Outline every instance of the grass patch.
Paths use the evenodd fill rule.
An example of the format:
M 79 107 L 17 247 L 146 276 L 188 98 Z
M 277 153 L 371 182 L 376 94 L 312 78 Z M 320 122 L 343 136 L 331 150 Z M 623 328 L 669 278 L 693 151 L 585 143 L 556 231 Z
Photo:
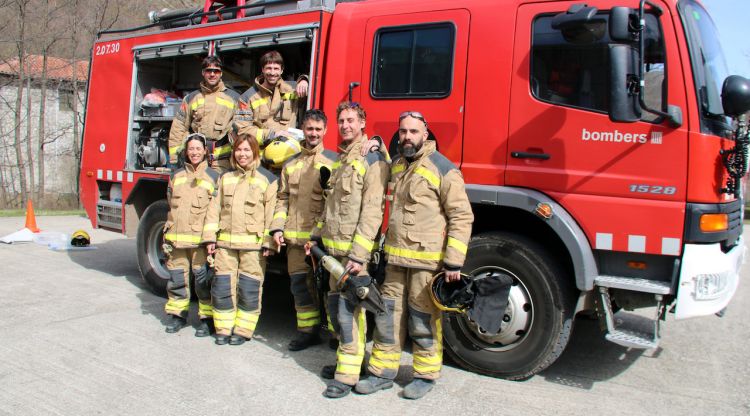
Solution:
M 52 210 L 40 209 L 38 210 L 34 210 L 35 216 L 86 216 L 85 210 Z M 23 217 L 26 213 L 25 209 L 13 209 L 9 210 L 0 210 L 0 217 Z

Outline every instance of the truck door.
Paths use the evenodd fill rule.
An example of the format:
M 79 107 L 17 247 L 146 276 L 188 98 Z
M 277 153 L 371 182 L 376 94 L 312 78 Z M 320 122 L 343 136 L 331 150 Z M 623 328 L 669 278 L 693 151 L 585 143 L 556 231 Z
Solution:
M 428 122 L 428 127 L 436 138 L 440 152 L 458 165 L 461 161 L 464 98 L 469 20 L 469 12 L 464 9 L 457 9 L 371 17 L 367 22 L 363 55 L 362 79 L 358 96 L 368 115 L 367 131 L 381 136 L 388 145 L 397 131 L 399 114 L 411 110 L 421 112 Z
M 506 181 L 508 185 L 536 189 L 550 194 L 577 217 L 595 248 L 615 250 L 677 255 L 682 231 L 687 172 L 687 119 L 680 128 L 673 128 L 655 116 L 644 111 L 642 120 L 632 123 L 613 123 L 608 119 L 609 91 L 608 38 L 606 25 L 577 37 L 563 34 L 551 28 L 551 20 L 556 14 L 565 12 L 574 2 L 521 5 L 519 9 L 514 49 Z M 666 6 L 661 17 L 653 12 L 647 15 L 645 92 L 646 103 L 663 111 L 668 103 L 677 106 L 687 115 L 686 95 L 672 19 Z M 612 2 L 586 2 L 597 8 L 606 20 Z

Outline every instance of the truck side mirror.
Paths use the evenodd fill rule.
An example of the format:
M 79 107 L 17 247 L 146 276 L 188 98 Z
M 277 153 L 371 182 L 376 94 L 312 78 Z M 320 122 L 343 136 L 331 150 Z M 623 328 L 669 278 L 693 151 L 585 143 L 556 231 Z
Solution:
M 722 104 L 725 115 L 733 118 L 750 111 L 750 80 L 740 76 L 733 75 L 726 78 L 723 84 L 722 91 Z
M 629 45 L 613 44 L 609 46 L 610 70 L 610 97 L 609 118 L 614 122 L 634 122 L 640 120 L 641 116 L 641 108 L 639 102 L 638 53 L 637 49 Z
M 638 13 L 633 9 L 619 6 L 611 9 L 609 20 L 609 35 L 612 42 L 621 42 L 632 43 L 638 41 L 639 31 Z

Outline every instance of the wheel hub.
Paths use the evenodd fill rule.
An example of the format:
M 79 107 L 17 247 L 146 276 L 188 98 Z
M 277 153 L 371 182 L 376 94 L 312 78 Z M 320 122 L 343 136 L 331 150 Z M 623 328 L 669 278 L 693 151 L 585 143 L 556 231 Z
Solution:
M 166 255 L 162 247 L 164 239 L 163 237 L 164 221 L 160 221 L 155 223 L 149 234 L 149 240 L 148 244 L 149 248 L 148 253 L 151 264 L 160 266 L 155 268 L 156 272 L 163 278 L 168 279 L 169 275 L 166 265 Z
M 495 267 L 476 269 L 471 275 L 478 276 L 493 272 L 501 272 L 513 277 L 513 283 L 508 296 L 508 304 L 505 310 L 499 333 L 492 335 L 487 333 L 476 323 L 472 321 L 464 313 L 459 316 L 459 325 L 467 337 L 472 338 L 486 349 L 499 351 L 513 349 L 524 339 L 531 329 L 534 309 L 533 304 L 526 288 L 518 277 L 507 270 Z

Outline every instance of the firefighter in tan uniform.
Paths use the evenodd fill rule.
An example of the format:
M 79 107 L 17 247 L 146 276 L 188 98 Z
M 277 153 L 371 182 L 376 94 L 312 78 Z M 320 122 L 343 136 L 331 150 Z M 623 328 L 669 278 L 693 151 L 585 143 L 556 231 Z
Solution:
M 303 98 L 307 96 L 308 82 L 306 77 L 302 76 L 295 82 L 286 83 L 282 78 L 284 64 L 282 56 L 276 51 L 270 51 L 263 55 L 260 60 L 262 74 L 255 79 L 254 86 L 250 88 L 240 96 L 239 105 L 235 122 L 240 134 L 248 134 L 255 138 L 262 148 L 276 136 L 290 136 L 286 131 L 290 128 L 296 128 L 298 115 L 304 105 Z
M 172 122 L 169 139 L 169 163 L 175 166 L 178 162 L 178 155 L 182 149 L 182 140 L 188 133 L 195 132 L 203 134 L 208 140 L 208 156 L 211 167 L 223 173 L 230 168 L 230 159 L 232 148 L 228 138 L 228 133 L 232 129 L 239 96 L 237 92 L 226 87 L 221 79 L 222 75 L 221 60 L 213 55 L 203 59 L 202 66 L 203 80 L 200 85 L 200 90 L 192 92 L 185 97 Z
M 277 181 L 274 175 L 259 165 L 259 151 L 257 142 L 247 135 L 239 135 L 233 138 L 232 166 L 236 168 L 222 175 L 217 186 L 217 195 L 211 202 L 203 230 L 202 242 L 207 243 L 208 254 L 215 254 L 215 274 L 211 289 L 214 323 L 216 331 L 216 344 L 240 345 L 253 336 L 261 311 L 262 288 L 265 268 L 265 257 L 271 254 L 272 240 L 268 233 L 276 200 Z
M 440 310 L 433 303 L 430 296 L 430 283 L 435 272 L 444 271 L 446 281 L 457 281 L 460 277 L 459 271 L 464 262 L 471 234 L 473 215 L 461 173 L 449 160 L 435 150 L 435 141 L 428 141 L 427 122 L 419 112 L 406 112 L 401 114 L 399 128 L 399 157 L 391 165 L 391 179 L 388 185 L 391 203 L 384 249 L 387 257 L 386 278 L 380 289 L 389 313 L 377 315 L 373 347 L 368 368 L 370 375 L 357 384 L 356 392 L 368 394 L 391 387 L 399 369 L 401 352 L 407 331 L 413 343 L 413 381 L 406 385 L 403 392 L 405 398 L 418 399 L 430 391 L 439 377 L 442 363 L 442 335 Z
M 166 265 L 170 275 L 167 285 L 168 300 L 164 308 L 169 317 L 165 332 L 175 333 L 187 324 L 190 298 L 190 274 L 192 270 L 195 282 L 195 291 L 199 300 L 199 315 L 200 323 L 194 335 L 204 337 L 210 334 L 209 324 L 212 314 L 210 290 L 205 248 L 200 246 L 202 229 L 210 201 L 214 195 L 219 174 L 212 169 L 208 169 L 206 158 L 206 139 L 203 135 L 193 133 L 184 140 L 185 167 L 172 173 L 168 189 L 168 200 L 170 208 L 164 229 L 165 251 L 168 257 Z
M 330 180 L 330 189 L 321 221 L 314 229 L 312 239 L 321 241 L 327 252 L 347 267 L 352 275 L 362 275 L 367 273 L 367 264 L 376 245 L 382 223 L 385 187 L 389 174 L 388 165 L 382 152 L 370 152 L 362 157 L 360 148 L 369 141 L 364 133 L 366 118 L 365 110 L 355 103 L 345 102 L 337 107 L 337 122 L 342 141 L 338 160 L 334 164 L 334 171 Z M 331 326 L 339 339 L 334 379 L 323 394 L 331 399 L 346 396 L 358 381 L 365 348 L 365 312 L 359 305 L 354 305 L 341 296 L 336 285 L 336 276 L 331 276 L 327 307 Z M 321 375 L 329 379 L 334 366 L 325 366 Z
M 286 163 L 282 169 L 275 211 L 271 228 L 271 233 L 277 246 L 287 245 L 286 253 L 290 278 L 290 288 L 294 298 L 298 334 L 288 345 L 289 350 L 298 351 L 320 342 L 318 330 L 321 319 L 317 292 L 311 269 L 305 262 L 304 244 L 311 239 L 311 231 L 321 216 L 324 205 L 323 191 L 320 181 L 320 167 L 325 166 L 331 169 L 337 155 L 332 151 L 324 149 L 322 140 L 326 132 L 327 117 L 321 110 L 308 110 L 303 117 L 302 126 L 305 137 L 300 154 Z

